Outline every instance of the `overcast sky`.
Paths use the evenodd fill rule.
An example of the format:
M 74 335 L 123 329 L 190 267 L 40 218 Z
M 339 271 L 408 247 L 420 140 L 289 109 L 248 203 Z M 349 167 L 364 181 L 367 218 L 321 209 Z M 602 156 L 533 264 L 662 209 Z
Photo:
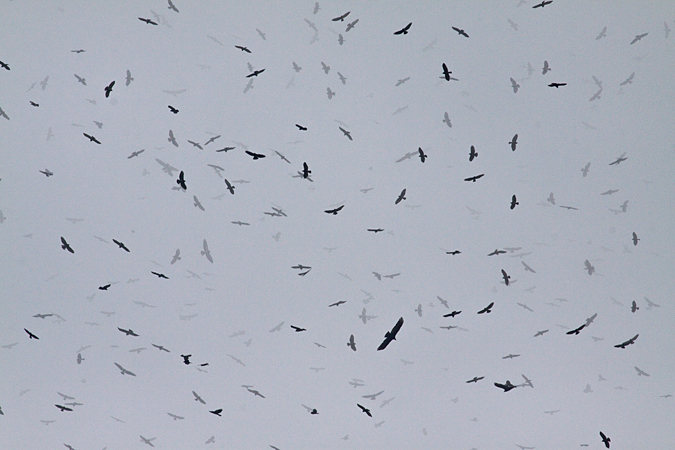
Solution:
M 674 295 L 675 106 L 673 94 L 675 6 L 669 2 L 620 1 L 554 2 L 535 9 L 536 1 L 334 1 L 273 2 L 174 1 L 177 13 L 164 1 L 0 1 L 0 59 L 10 70 L 0 68 L 0 163 L 0 435 L 3 448 L 144 449 L 141 435 L 157 448 L 285 449 L 440 448 L 604 448 L 599 431 L 610 437 L 612 449 L 675 447 L 675 332 Z M 405 320 L 395 340 L 380 352 L 377 347 L 401 316 Z M 493 384 L 508 380 L 519 387 L 506 392 Z M 213 262 L 201 254 L 206 239 Z M 576 336 L 566 333 L 591 321 Z M 443 79 L 444 62 L 454 79 Z M 476 314 L 494 301 L 490 314 Z M 614 347 L 640 334 L 632 345 Z M 176 182 L 182 170 L 187 190 Z M 61 248 L 63 236 L 75 253 Z M 115 362 L 135 375 L 122 375 Z M 393 34 L 412 22 L 407 34 Z M 346 345 L 353 334 L 357 351 Z M 475 183 L 463 179 L 484 173 Z M 312 173 L 303 179 L 303 162 Z M 246 151 L 266 156 L 256 161 Z M 343 206 L 336 215 L 323 212 Z

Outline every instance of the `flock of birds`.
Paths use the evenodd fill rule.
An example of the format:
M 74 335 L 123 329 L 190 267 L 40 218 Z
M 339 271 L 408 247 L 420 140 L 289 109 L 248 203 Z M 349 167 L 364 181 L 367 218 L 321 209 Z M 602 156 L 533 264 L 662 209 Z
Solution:
M 423 314 L 423 306 L 420 302 L 415 310 L 402 309 L 396 316 L 401 316 L 390 329 L 382 328 L 382 340 L 377 347 L 366 338 L 360 341 L 358 333 L 349 333 L 348 339 L 339 343 L 342 350 L 345 344 L 353 352 L 383 351 L 396 352 L 394 341 L 413 338 L 404 331 L 413 319 L 404 319 L 405 315 L 414 312 L 421 318 Z M 164 161 L 166 157 L 160 155 L 163 151 L 155 153 L 160 157 L 151 158 L 161 167 L 163 172 L 175 178 L 170 189 L 183 193 L 193 193 L 192 183 L 196 176 L 191 173 L 188 168 L 181 170 Z M 438 296 L 441 307 L 452 311 L 441 315 L 444 320 L 460 320 L 469 314 L 486 315 L 501 307 L 498 299 L 470 312 L 467 308 L 451 307 L 449 302 Z M 356 12 L 349 11 L 327 18 L 321 17 L 322 6 L 317 2 L 311 12 L 329 25 L 345 25 L 344 33 L 354 30 L 359 21 Z M 75 232 L 60 236 L 53 236 L 54 246 L 59 245 L 68 257 L 77 258 L 81 254 L 78 244 L 85 238 Z M 237 184 L 245 184 L 250 181 L 229 179 L 222 176 L 228 170 L 223 163 L 209 165 L 222 181 L 218 182 L 223 193 L 217 198 L 222 199 L 224 195 L 236 196 Z M 237 146 L 227 146 L 213 150 L 214 154 L 224 155 L 240 149 L 253 161 L 262 161 L 273 154 L 259 150 L 253 151 L 245 144 L 233 141 Z M 186 352 L 175 355 L 176 363 L 194 367 L 200 372 L 208 373 L 208 369 L 213 367 L 217 358 L 214 354 L 209 362 L 201 358 L 198 363 L 192 353 Z M 514 383 L 509 379 L 493 380 L 491 385 L 505 393 L 524 387 L 534 388 L 534 382 L 522 373 L 523 383 Z M 47 327 L 31 324 L 22 327 L 28 340 L 35 341 L 34 345 L 39 345 L 50 332 Z M 496 248 L 486 256 L 493 257 L 509 253 L 513 256 L 520 256 L 523 270 L 535 275 L 537 271 L 521 259 L 529 253 L 517 253 L 522 247 Z M 76 398 L 59 392 L 63 400 L 53 404 L 58 412 L 76 414 L 82 403 L 75 402 Z M 395 162 L 397 163 L 417 157 L 421 165 L 430 160 L 432 164 L 436 155 L 428 148 L 424 149 L 420 146 L 417 150 L 409 152 Z M 248 80 L 244 93 L 253 88 L 253 79 L 259 79 L 264 82 L 263 78 L 271 73 L 264 68 L 255 68 L 249 64 L 247 74 L 241 77 Z M 305 161 L 293 168 L 292 177 L 313 183 L 311 161 Z M 123 365 L 117 360 L 109 360 L 110 371 L 114 365 L 122 376 L 141 378 L 145 375 L 122 361 Z M 460 82 L 453 74 L 448 61 L 438 62 L 438 76 L 440 83 L 449 82 Z M 624 350 L 633 345 L 639 348 L 639 333 L 627 332 L 625 337 L 612 346 L 617 349 Z M 408 200 L 409 192 L 415 186 L 409 186 L 391 194 L 390 207 L 400 208 L 399 204 Z M 392 39 L 404 39 L 415 32 L 414 20 L 399 28 L 395 27 L 388 34 L 396 36 Z M 578 336 L 590 327 L 599 314 L 595 313 L 578 326 L 564 331 L 567 336 Z M 322 212 L 330 216 L 344 215 L 351 206 L 346 201 L 327 206 Z M 507 268 L 502 268 L 494 274 L 495 283 L 509 288 L 515 281 L 511 274 L 507 273 Z M 308 326 L 295 324 L 286 325 L 285 320 L 269 330 L 271 334 L 285 329 L 298 333 L 308 333 Z M 114 98 L 118 91 L 115 79 L 100 87 L 100 100 Z M 186 140 L 192 147 L 202 151 L 210 150 L 221 136 L 213 134 L 204 144 L 194 140 Z M 174 272 L 163 269 L 147 270 L 148 277 L 153 274 L 159 280 L 175 281 L 177 277 Z M 127 338 L 147 338 L 144 332 L 137 332 L 126 326 L 111 326 L 111 331 L 115 328 Z M 595 437 L 587 436 L 588 442 L 597 437 L 597 443 L 609 448 L 612 441 L 607 430 L 598 430 Z M 203 239 L 200 254 L 209 264 L 218 264 L 206 239 Z M 167 23 L 164 16 L 153 12 L 154 18 L 138 17 L 140 21 L 152 27 Z M 371 418 L 378 415 L 372 409 L 363 405 L 361 400 L 355 400 L 353 406 L 355 411 Z M 271 218 L 288 217 L 289 211 L 277 205 L 263 214 Z M 345 123 L 341 122 L 338 128 L 346 140 L 352 142 L 358 137 Z M 510 201 L 504 198 L 505 208 L 512 211 L 521 205 L 523 197 L 519 200 L 516 194 L 510 194 Z M 99 139 L 91 131 L 81 133 L 91 144 L 106 147 L 105 139 Z M 548 206 L 553 205 L 571 211 L 579 211 L 577 207 L 557 204 L 552 191 L 543 205 Z M 58 323 L 66 320 L 55 312 L 41 312 L 31 316 L 37 319 L 55 318 Z M 213 405 L 210 401 L 204 412 L 221 417 L 224 412 L 224 405 Z M 167 134 L 166 140 L 173 148 L 179 148 L 182 142 L 171 128 Z M 305 277 L 314 269 L 310 265 L 298 264 L 291 267 L 301 277 Z M 135 249 L 118 239 L 111 239 L 118 249 L 135 256 Z M 598 276 L 592 262 L 587 258 L 578 270 L 585 270 L 588 276 Z M 401 272 L 385 274 L 372 270 L 372 274 L 379 283 L 385 278 L 392 280 L 401 275 Z M 508 143 L 509 154 L 519 151 L 519 134 L 515 133 Z M 486 173 L 482 172 L 462 178 L 464 182 L 481 184 Z M 185 106 L 167 104 L 169 115 L 180 117 L 181 112 L 185 114 Z M 255 51 L 251 45 L 232 45 L 233 50 L 249 56 Z M 261 399 L 266 399 L 274 394 L 264 395 L 252 385 L 244 384 L 246 391 Z M 174 358 L 174 352 L 163 345 L 148 341 L 155 348 L 169 358 Z M 625 152 L 614 159 L 603 163 L 607 166 L 616 166 L 628 160 Z M 86 346 L 76 352 L 75 364 L 82 366 L 91 357 L 83 358 Z M 140 434 L 140 443 L 153 447 L 160 444 L 155 437 L 146 437 Z M 444 250 L 448 258 L 459 258 L 468 251 L 464 249 Z M 472 164 L 480 156 L 473 144 L 465 157 Z M 294 123 L 297 133 L 312 133 L 312 128 L 309 124 Z M 180 249 L 176 249 L 169 264 L 171 270 L 183 257 Z M 195 391 L 187 388 L 192 394 L 194 401 L 201 405 L 207 405 L 206 398 Z M 365 324 L 377 317 L 367 314 L 365 306 L 357 317 Z M 205 205 L 196 194 L 192 195 L 193 206 L 201 211 L 206 211 Z M 599 100 L 603 89 L 602 84 L 596 77 L 592 78 L 599 89 L 589 101 Z M 134 151 L 125 158 L 130 159 L 147 157 L 146 149 Z M 393 234 L 391 230 L 378 226 L 365 229 L 369 233 L 377 234 L 386 232 Z M 637 232 L 633 231 L 631 237 L 625 237 L 625 241 L 637 247 L 640 241 Z M 517 79 L 510 77 L 512 93 L 517 95 L 522 88 Z M 629 200 L 625 200 L 617 209 L 609 209 L 616 214 L 627 213 Z M 115 282 L 107 282 L 98 286 L 98 291 L 108 291 L 116 289 Z M 486 375 L 476 375 L 463 382 L 468 385 L 477 385 Z M 469 33 L 463 28 L 451 26 L 460 38 L 470 39 Z M 7 71 L 13 70 L 19 62 L 0 61 L 0 66 Z M 299 404 L 311 415 L 315 416 L 321 413 L 318 407 Z M 46 168 L 38 171 L 47 178 L 58 177 L 59 173 Z M 531 6 L 532 9 L 542 9 L 555 3 L 551 0 L 546 0 Z M 552 71 L 552 64 L 545 60 L 541 71 L 542 77 Z M 553 81 L 547 86 L 556 89 L 567 87 L 568 83 L 561 81 Z M 172 0 L 168 0 L 168 8 L 172 14 L 180 14 L 180 10 Z M 124 81 L 127 88 L 136 80 L 128 69 Z M 449 128 L 453 127 L 449 113 L 444 111 L 442 122 Z M 316 33 L 312 43 L 317 41 L 319 31 L 315 23 L 308 19 L 304 19 Z M 282 163 L 293 164 L 285 155 L 278 151 L 273 150 Z M 75 73 L 76 81 L 70 82 L 88 86 L 87 79 Z M 628 45 L 633 45 L 645 38 L 650 33 L 640 33 Z M 337 308 L 351 300 L 341 300 L 328 304 L 328 308 Z M 177 99 L 187 89 L 172 91 L 163 91 Z M 362 379 L 354 378 L 348 383 L 356 388 L 364 385 Z M 458 325 L 449 325 L 445 324 L 439 327 L 448 330 L 454 329 L 469 331 Z M 187 417 L 167 412 L 172 421 L 183 421 Z M 589 173 L 591 164 L 589 161 L 581 170 L 581 177 L 586 177 Z M 360 397 L 374 401 L 384 390 Z M 647 309 L 659 308 L 662 306 L 646 298 Z M 537 330 L 533 338 L 543 336 L 551 330 L 549 328 Z M 630 307 L 631 314 L 637 313 L 640 307 L 634 299 Z M 237 220 L 230 222 L 241 227 L 251 226 L 250 222 Z M 342 46 L 345 42 L 344 34 L 336 32 L 338 45 Z M 649 373 L 635 366 L 637 376 L 650 377 Z M 319 351 L 336 342 L 326 343 L 314 342 Z M 214 433 L 202 443 L 211 445 L 217 441 Z M 237 357 L 227 354 L 235 363 L 244 367 L 244 362 Z M 633 82 L 635 71 L 620 85 L 624 86 Z M 18 411 L 2 410 L 0 404 L 0 415 L 18 414 Z M 330 71 L 330 67 L 321 61 L 321 70 L 327 75 Z M 328 87 L 326 93 L 329 101 L 337 94 Z M 512 359 L 520 357 L 520 354 L 509 353 L 501 359 Z M 303 69 L 294 61 L 291 66 L 296 74 Z M 10 120 L 9 113 L 0 108 L 0 114 L 5 120 Z M 597 41 L 607 36 L 606 26 L 596 38 Z M 368 298 L 363 301 L 364 305 L 374 299 L 372 295 L 364 290 Z M 155 306 L 139 301 L 133 301 L 143 307 L 154 308 Z M 523 302 L 517 304 L 525 310 L 532 312 L 531 308 Z M 12 349 L 18 342 L 2 345 L 3 349 Z M 83 49 L 70 50 L 78 56 L 87 51 Z M 115 311 L 100 311 L 109 318 L 114 315 Z M 338 72 L 341 83 L 345 86 L 347 78 Z M 618 191 L 609 189 L 600 195 L 611 195 Z M 256 29 L 261 39 L 266 40 L 266 34 L 260 30 Z M 202 279 L 197 273 L 188 270 L 192 278 Z M 49 76 L 41 82 L 43 90 L 47 87 Z M 146 348 L 140 347 L 128 351 L 140 353 Z M 666 22 L 665 27 L 665 37 L 668 38 L 670 30 Z M 374 188 L 360 189 L 364 196 Z M 69 443 L 63 443 L 69 450 L 77 450 Z M 272 236 L 277 243 L 280 238 L 280 232 Z M 216 37 L 208 36 L 214 42 L 223 45 Z M 406 82 L 409 77 L 398 81 L 396 87 Z M 32 107 L 40 107 L 39 103 L 29 100 Z M 46 426 L 56 420 L 41 420 Z M 98 129 L 102 129 L 103 123 L 94 121 Z M 517 444 L 522 450 L 535 448 Z M 374 423 L 375 428 L 381 427 L 384 421 Z M 245 342 L 247 348 L 252 344 L 252 338 Z M 181 316 L 181 319 L 190 320 L 194 316 Z M 0 224 L 6 219 L 0 211 Z M 95 236 L 99 241 L 108 242 L 105 238 Z M 401 359 L 405 366 L 413 362 Z M 512 27 L 517 31 L 517 25 L 509 20 Z M 275 445 L 269 444 L 269 448 L 280 449 Z M 528 62 L 528 72 L 534 70 Z M 592 392 L 588 384 L 585 392 Z M 552 415 L 558 411 L 544 411 Z M 110 416 L 119 423 L 123 420 Z M 422 327 L 430 333 L 434 333 L 431 329 Z M 525 4 L 525 0 L 521 0 L 518 6 Z M 335 248 L 325 248 L 330 253 Z M 382 406 L 392 401 L 390 397 Z M 342 274 L 345 278 L 352 280 L 348 275 Z M 343 440 L 347 441 L 350 435 L 346 435 Z M 661 397 L 670 398 L 670 393 Z M 469 209 L 475 217 L 476 211 Z M 80 219 L 67 219 L 75 222 Z M 52 133 L 50 127 L 48 140 Z M 504 85 L 508 92 L 508 83 Z M 321 368 L 313 368 L 318 372 Z M 94 294 L 88 299 L 93 300 Z M 163 113 L 168 114 L 164 108 Z M 49 414 L 43 410 L 43 414 Z

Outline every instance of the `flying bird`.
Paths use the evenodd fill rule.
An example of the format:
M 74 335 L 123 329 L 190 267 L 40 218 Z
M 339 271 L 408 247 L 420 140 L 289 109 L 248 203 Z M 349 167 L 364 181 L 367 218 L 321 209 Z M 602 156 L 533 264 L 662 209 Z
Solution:
M 585 260 L 584 264 L 587 271 L 589 275 L 591 275 L 595 272 L 595 268 L 592 265 L 589 260 Z
M 627 79 L 620 83 L 620 86 L 624 86 L 628 84 L 632 84 L 635 74 L 635 72 L 633 72 Z
M 457 250 L 453 250 L 455 251 L 446 251 L 446 254 L 457 255 L 457 254 L 461 254 L 461 251 Z
M 534 8 L 545 7 L 547 5 L 552 3 L 552 0 L 545 0 L 538 4 L 532 7 L 534 10 Z
M 167 276 L 162 273 L 158 273 L 158 272 L 151 271 L 151 273 L 155 275 L 159 278 L 170 279 Z
M 625 157 L 626 153 L 627 152 L 625 152 L 616 159 L 616 160 L 609 164 L 610 165 L 617 165 L 626 160 L 627 160 L 627 157 Z
M 632 239 L 634 246 L 637 246 L 638 241 L 640 240 L 635 232 L 633 232 L 632 235 Z
M 516 150 L 518 135 L 519 134 L 515 134 L 512 139 L 509 143 L 511 146 L 512 151 L 514 151 Z
M 639 334 L 636 334 L 634 337 L 620 344 L 613 346 L 616 348 L 620 348 L 625 349 L 626 347 L 627 346 L 633 344 L 636 340 L 638 338 Z
M 170 352 L 169 350 L 164 347 L 160 345 L 153 344 L 151 345 L 157 348 L 161 351 Z
M 482 377 L 475 377 L 465 382 L 466 383 L 476 383 L 481 380 L 484 379 L 484 376 L 480 376 Z
M 501 269 L 502 276 L 506 286 L 510 285 L 509 284 L 509 280 L 511 277 L 504 271 L 506 270 Z
M 86 86 L 86 82 L 85 78 L 83 78 L 79 76 L 76 74 L 74 74 L 74 75 L 80 83 Z
M 377 349 L 378 351 L 383 350 L 388 346 L 391 341 L 396 339 L 396 336 L 402 326 L 404 322 L 403 318 L 401 317 L 391 330 L 385 333 L 385 337 L 383 341 Z
M 581 169 L 581 170 L 583 177 L 587 177 L 586 176 L 588 173 L 591 163 L 589 162 L 588 162 L 585 167 Z
M 463 29 L 459 29 L 459 28 L 453 26 L 452 29 L 458 33 L 458 34 L 467 38 L 469 38 L 469 36 Z
M 39 340 L 39 338 L 37 336 L 26 329 L 24 327 L 24 331 L 28 334 L 29 338 L 30 339 L 34 339 Z
M 510 78 L 511 84 L 512 84 L 512 88 L 514 93 L 517 93 L 520 86 L 513 78 Z
M 176 181 L 177 184 L 184 190 L 188 189 L 187 188 L 186 183 L 184 176 L 184 171 L 182 171 L 179 173 L 179 177 Z
M 180 355 L 183 359 L 184 364 L 187 365 L 191 364 L 190 360 L 188 359 L 193 355 L 189 354 L 187 355 Z
M 399 204 L 402 200 L 406 200 L 406 196 L 405 198 L 406 193 L 406 189 L 403 189 L 395 201 L 395 204 Z
M 484 175 L 485 174 L 481 174 L 474 176 L 464 179 L 464 181 L 469 181 L 474 182 L 478 179 L 482 178 Z
M 478 155 L 479 154 L 475 151 L 475 147 L 472 145 L 470 148 L 469 161 L 472 162 Z
M 108 289 L 111 285 L 112 284 L 108 284 L 101 286 L 97 289 L 102 290 L 108 290 Z
M 341 301 L 338 301 L 328 305 L 329 307 L 338 306 L 347 302 L 343 300 L 339 300 Z
M 548 61 L 545 60 L 544 62 L 544 66 L 542 70 L 542 75 L 544 75 L 549 71 L 551 70 L 549 66 Z
M 264 67 L 263 69 L 255 70 L 253 72 L 246 76 L 246 78 L 255 77 L 253 76 L 257 77 L 260 74 L 265 71 Z
M 113 239 L 113 242 L 118 245 L 119 248 L 124 250 L 128 252 L 130 252 L 130 250 L 126 247 L 124 243 L 121 242 L 116 240 L 117 239 Z
M 172 130 L 169 130 L 169 136 L 168 141 L 174 145 L 176 147 L 178 147 L 179 146 L 175 138 Z
M 514 385 L 508 380 L 507 379 L 505 384 L 502 384 L 495 382 L 494 385 L 499 388 L 503 389 L 503 392 L 507 392 L 517 387 L 517 386 Z
M 341 127 L 338 128 L 343 132 L 343 133 L 345 136 L 349 138 L 349 140 L 353 140 L 353 139 L 349 131 L 346 130 Z
M 329 88 L 327 88 L 327 95 L 329 100 L 332 99 L 333 96 L 335 96 L 335 92 L 331 91 L 331 89 Z
M 115 83 L 114 79 L 109 85 L 104 88 L 105 94 L 105 96 L 107 99 L 112 91 L 112 90 Z
M 491 302 L 490 304 L 481 310 L 477 312 L 477 314 L 490 313 L 491 313 L 491 309 L 494 305 L 494 302 Z
M 150 445 L 151 447 L 155 447 L 154 446 L 151 441 L 157 438 L 153 437 L 154 438 L 146 438 L 141 435 L 140 434 L 141 441 L 145 443 L 146 444 Z
M 307 330 L 304 328 L 299 327 L 292 325 L 289 326 L 296 332 L 302 332 Z
M 344 21 L 344 20 L 350 13 L 350 11 L 347 11 L 349 12 L 343 14 L 343 15 L 333 18 L 332 21 Z
M 596 40 L 598 40 L 606 36 L 607 27 L 605 26 L 595 39 Z
M 247 149 L 246 151 L 244 152 L 253 158 L 253 160 L 261 159 L 267 157 L 263 154 L 260 154 L 248 151 Z
M 235 45 L 235 48 L 239 49 L 244 52 L 251 53 L 252 53 L 248 48 L 243 46 Z
M 136 376 L 134 373 L 124 368 L 120 365 L 118 363 L 114 363 L 120 370 L 122 375 L 126 375 L 127 374 L 132 376 Z
M 637 375 L 640 376 L 644 376 L 649 377 L 650 375 L 642 370 L 636 366 L 634 366 L 635 370 L 637 371 Z
M 56 404 L 55 406 L 60 409 L 61 412 L 68 411 L 73 411 L 73 409 L 60 405 Z
M 170 105 L 168 105 L 168 107 L 173 114 L 178 114 L 179 110 L 174 107 Z
M 196 195 L 193 195 L 194 206 L 197 207 L 203 211 L 205 211 L 205 209 L 198 199 Z
M 537 331 L 535 335 L 533 336 L 536 337 L 540 336 L 542 335 L 549 331 L 548 329 L 545 330 Z
M 451 78 L 450 75 L 452 72 L 448 70 L 446 63 L 442 63 L 443 75 L 441 78 L 445 78 L 446 81 L 450 81 Z
M 630 45 L 632 45 L 638 41 L 639 41 L 643 38 L 648 35 L 648 33 L 644 33 L 642 34 L 636 35 L 634 39 L 631 41 Z
M 447 112 L 445 112 L 444 115 L 443 123 L 444 123 L 450 128 L 452 128 L 452 125 L 449 116 Z
M 408 24 L 403 28 L 393 33 L 396 35 L 408 34 L 408 32 L 412 24 L 412 22 L 411 22 Z
M 442 316 L 445 317 L 453 317 L 453 318 L 457 315 L 461 313 L 463 311 L 456 311 L 456 310 Z
M 234 192 L 235 186 L 234 186 L 226 179 L 224 179 L 224 181 L 226 185 L 227 190 L 233 195 L 234 195 Z
M 203 404 L 206 404 L 204 400 L 194 391 L 192 391 L 193 394 L 195 398 L 195 401 L 197 401 Z
M 566 332 L 567 335 L 578 335 L 582 329 L 586 327 L 586 324 L 583 324 L 577 328 Z
M 94 142 L 98 144 L 101 144 L 101 142 L 97 140 L 94 136 L 84 133 L 82 134 L 90 140 L 90 142 Z
M 137 151 L 133 151 L 130 156 L 127 157 L 127 159 L 131 159 L 131 158 L 139 156 L 141 153 L 145 151 L 145 149 L 144 149 Z
M 174 10 L 174 11 L 178 13 L 179 11 L 176 7 L 171 0 L 168 0 L 168 9 Z
M 220 417 L 221 417 L 222 409 L 215 409 L 217 410 L 209 411 L 209 412 Z
M 555 83 L 555 82 L 550 84 L 547 86 L 552 87 L 559 88 L 559 87 L 567 85 L 567 83 Z
M 159 24 L 149 19 L 138 17 L 138 19 L 146 23 L 146 24 L 157 25 Z
M 310 171 L 306 162 L 303 162 L 303 173 L 302 171 L 303 178 L 308 178 L 308 177 L 311 172 L 311 169 Z
M 510 209 L 513 210 L 518 204 L 519 206 L 519 202 L 517 202 L 516 195 L 513 195 L 511 201 L 510 205 Z
M 74 253 L 74 251 L 63 237 L 61 237 L 61 241 L 62 243 L 61 248 L 70 252 L 70 253 Z
M 321 62 L 322 68 L 325 74 L 328 74 L 330 70 L 330 66 L 328 66 L 323 62 Z
M 359 404 L 356 405 L 362 410 L 362 411 L 370 417 L 372 417 L 372 415 L 369 409 Z
M 601 430 L 599 433 L 604 444 L 606 448 L 610 448 L 610 445 L 611 439 L 605 435 Z
M 204 255 L 210 263 L 213 263 L 213 259 L 210 252 L 206 239 L 204 239 L 203 242 L 203 250 L 201 251 L 201 255 Z
M 354 351 L 356 351 L 356 346 L 355 341 L 353 333 L 351 336 L 350 334 L 349 342 L 346 344 Z
M 128 86 L 130 85 L 131 81 L 135 80 L 134 79 L 131 75 L 130 69 L 129 71 L 127 68 L 126 75 L 125 85 Z
M 124 333 L 128 336 L 133 336 L 138 337 L 139 335 L 134 332 L 130 329 L 126 330 L 119 327 L 118 326 L 118 330 Z
M 338 207 L 333 209 L 323 211 L 326 213 L 330 214 L 337 215 L 339 211 L 343 209 L 344 205 L 342 205 Z

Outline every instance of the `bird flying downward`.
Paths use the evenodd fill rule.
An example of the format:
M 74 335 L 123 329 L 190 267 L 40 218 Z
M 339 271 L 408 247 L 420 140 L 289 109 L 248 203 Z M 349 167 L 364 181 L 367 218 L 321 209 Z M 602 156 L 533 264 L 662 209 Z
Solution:
M 370 417 L 372 417 L 372 415 L 369 409 L 359 404 L 356 405 L 362 410 L 362 411 Z
M 112 90 L 115 83 L 114 79 L 109 85 L 104 88 L 105 94 L 105 96 L 107 99 L 112 91 Z
M 399 204 L 401 201 L 406 199 L 405 194 L 406 196 L 406 189 L 403 189 L 396 200 L 395 199 L 395 204 Z
M 342 205 L 338 207 L 333 209 L 323 211 L 326 213 L 330 214 L 337 215 L 339 211 L 343 209 L 344 205 Z
M 411 22 L 403 28 L 395 32 L 394 31 L 394 35 L 402 35 L 408 34 L 408 32 L 412 24 L 412 22 Z
M 418 149 L 419 156 L 422 163 L 424 163 L 427 157 L 428 157 L 421 148 L 420 146 Z
M 450 75 L 452 72 L 448 70 L 446 63 L 442 63 L 443 75 L 441 78 L 445 78 L 446 81 L 450 81 L 451 78 Z
M 101 142 L 97 140 L 94 136 L 84 133 L 82 134 L 90 140 L 90 142 L 94 142 L 98 144 L 101 144 Z
M 386 332 L 385 336 L 383 341 L 377 349 L 378 351 L 383 350 L 388 346 L 391 341 L 396 339 L 397 334 L 401 328 L 405 320 L 401 317 L 390 331 Z
M 458 33 L 458 34 L 467 38 L 469 38 L 469 36 L 463 29 L 459 29 L 459 28 L 453 26 L 452 29 Z
M 512 151 L 514 151 L 516 150 L 518 135 L 519 134 L 515 134 L 512 139 L 509 143 L 511 146 Z
M 491 309 L 494 305 L 494 302 L 491 302 L 490 304 L 481 310 L 477 312 L 477 314 L 490 313 L 491 313 Z
M 610 445 L 611 439 L 605 435 L 601 430 L 599 433 L 604 444 L 606 448 L 610 448 Z
M 347 137 L 348 137 L 351 142 L 353 139 L 349 131 L 346 130 L 341 127 L 338 128 L 343 132 L 343 134 Z
M 640 240 L 635 232 L 633 232 L 632 235 L 632 239 L 634 246 L 637 246 L 638 241 Z
M 354 351 L 356 351 L 356 346 L 355 341 L 353 333 L 351 336 L 350 334 L 349 342 L 346 344 Z
M 70 253 L 74 253 L 74 251 L 71 247 L 63 237 L 61 237 L 61 244 L 62 242 L 61 248 L 70 252 Z
M 625 349 L 626 347 L 627 346 L 633 344 L 636 340 L 638 338 L 639 334 L 636 334 L 634 337 L 620 344 L 613 346 L 616 348 L 620 348 Z

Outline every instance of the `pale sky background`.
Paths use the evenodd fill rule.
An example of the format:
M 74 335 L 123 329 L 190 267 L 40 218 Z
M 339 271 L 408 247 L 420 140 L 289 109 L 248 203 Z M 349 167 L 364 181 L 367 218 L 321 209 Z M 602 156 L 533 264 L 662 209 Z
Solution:
M 313 1 L 261 2 L 175 1 L 178 14 L 163 1 L 0 1 L 0 58 L 11 70 L 0 69 L 0 106 L 10 120 L 0 117 L 0 391 L 1 448 L 143 449 L 142 434 L 157 448 L 279 449 L 450 448 L 603 448 L 599 430 L 610 436 L 613 449 L 666 449 L 675 447 L 675 375 L 674 252 L 675 149 L 674 40 L 663 27 L 675 29 L 675 3 L 663 1 L 561 1 L 534 10 L 535 1 L 322 2 L 316 15 Z M 383 351 L 375 350 L 400 316 L 406 320 L 396 340 Z M 177 175 L 163 172 L 157 158 L 184 172 L 188 191 L 175 190 Z M 492 383 L 523 383 L 522 373 L 534 384 L 504 393 Z M 54 405 L 65 403 L 57 392 L 75 397 L 74 411 L 61 413 Z M 263 71 L 246 93 L 248 64 Z M 565 335 L 597 312 L 597 319 L 577 336 Z M 396 160 L 421 147 L 429 157 Z M 308 163 L 313 182 L 294 177 Z M 444 62 L 458 81 L 439 79 Z M 623 350 L 613 347 L 639 333 L 637 341 Z M 206 238 L 214 263 L 199 254 Z M 375 318 L 364 324 L 359 317 L 364 307 Z M 272 207 L 283 209 L 287 217 L 269 217 Z M 592 77 L 603 83 L 600 99 L 588 101 L 599 90 Z M 235 184 L 235 195 L 230 195 L 221 176 Z M 266 398 L 255 397 L 241 385 L 251 385 Z M 267 157 L 252 161 L 243 147 Z M 139 337 L 124 336 L 117 327 L 133 329 Z M 392 34 L 412 21 L 409 35 Z M 121 376 L 114 362 L 137 374 Z M 512 277 L 509 287 L 501 281 L 502 268 Z M 488 258 L 494 249 L 520 249 Z M 192 354 L 193 365 L 184 365 L 180 354 Z M 508 141 L 518 133 L 518 147 L 512 152 Z M 61 250 L 61 235 L 76 253 Z M 372 418 L 359 411 L 357 403 L 371 408 Z M 493 301 L 492 314 L 475 314 Z M 105 99 L 104 87 L 114 80 L 113 92 Z M 123 241 L 131 252 L 120 250 L 111 240 Z M 323 211 L 345 205 L 336 217 Z M 166 141 L 172 129 L 180 147 Z M 330 20 L 351 10 L 344 23 Z M 345 345 L 353 333 L 357 352 Z M 300 277 L 297 264 L 313 267 Z M 90 143 L 83 133 L 94 135 L 102 144 Z M 404 187 L 407 200 L 393 204 Z M 462 179 L 484 173 L 475 184 Z M 401 275 L 377 280 L 373 273 Z M 509 78 L 522 86 L 514 95 Z M 479 157 L 467 160 L 472 144 Z M 374 401 L 361 396 L 383 391 Z M 183 259 L 170 264 L 177 248 Z M 597 270 L 589 277 L 584 260 Z M 553 71 L 541 74 L 545 59 Z M 40 337 L 30 341 L 23 327 Z M 619 85 L 634 72 L 633 84 Z M 610 166 L 625 151 L 627 160 Z M 192 205 L 196 195 L 206 211 Z M 450 27 L 465 29 L 468 40 Z M 222 418 L 208 413 L 222 407 Z M 208 404 L 195 402 L 193 390 Z M 520 204 L 509 209 L 514 193 Z M 453 127 L 442 122 L 447 111 Z M 634 36 L 649 33 L 631 46 Z

